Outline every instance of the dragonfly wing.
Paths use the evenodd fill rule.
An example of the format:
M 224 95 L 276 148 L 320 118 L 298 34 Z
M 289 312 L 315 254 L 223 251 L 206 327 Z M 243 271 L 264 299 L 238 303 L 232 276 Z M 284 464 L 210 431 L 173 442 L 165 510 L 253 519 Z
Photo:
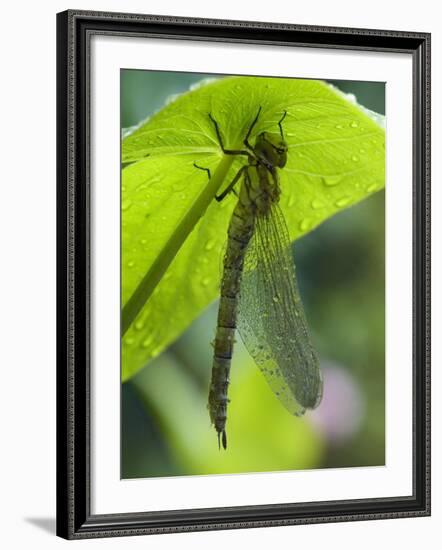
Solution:
M 315 408 L 320 402 L 322 395 L 322 380 L 319 361 L 311 342 L 304 311 L 299 293 L 287 227 L 282 213 L 278 205 L 273 204 L 267 216 L 256 216 L 254 235 L 246 251 L 240 294 L 238 324 L 238 329 L 246 347 L 263 373 L 269 385 L 281 402 L 292 414 L 301 415 L 309 408 Z

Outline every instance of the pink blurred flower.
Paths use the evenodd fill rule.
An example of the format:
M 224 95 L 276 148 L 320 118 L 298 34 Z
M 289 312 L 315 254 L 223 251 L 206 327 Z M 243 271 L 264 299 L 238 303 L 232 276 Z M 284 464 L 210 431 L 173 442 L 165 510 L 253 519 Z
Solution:
M 308 419 L 324 436 L 332 444 L 339 444 L 349 439 L 359 430 L 365 415 L 365 401 L 357 382 L 345 367 L 326 360 L 321 365 L 324 382 L 324 392 L 322 401 L 317 409 L 308 413 Z

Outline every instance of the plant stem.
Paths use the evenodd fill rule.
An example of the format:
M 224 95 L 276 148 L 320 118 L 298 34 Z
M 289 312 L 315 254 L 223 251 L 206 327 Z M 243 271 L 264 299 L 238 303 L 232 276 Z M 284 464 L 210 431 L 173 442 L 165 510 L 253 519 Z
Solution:
M 147 301 L 182 245 L 199 220 L 204 214 L 207 208 L 224 181 L 227 174 L 235 158 L 234 156 L 224 156 L 209 181 L 186 214 L 176 227 L 174 231 L 167 241 L 159 254 L 144 277 L 139 284 L 130 298 L 122 309 L 121 320 L 121 336 L 125 336 L 124 335 Z

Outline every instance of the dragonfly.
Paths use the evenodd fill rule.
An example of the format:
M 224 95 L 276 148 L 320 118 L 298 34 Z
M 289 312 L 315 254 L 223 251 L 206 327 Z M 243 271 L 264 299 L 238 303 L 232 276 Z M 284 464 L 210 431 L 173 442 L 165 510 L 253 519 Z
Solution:
M 301 417 L 307 409 L 315 409 L 321 401 L 323 383 L 318 357 L 312 344 L 298 286 L 287 225 L 279 203 L 281 192 L 279 172 L 287 164 L 288 148 L 282 125 L 287 114 L 285 110 L 277 124 L 279 132 L 260 132 L 252 146 L 250 137 L 261 113 L 261 105 L 245 136 L 242 149 L 227 149 L 224 144 L 220 128 L 215 118 L 209 113 L 223 154 L 247 157 L 247 162 L 239 170 L 224 191 L 214 197 L 220 202 L 232 191 L 238 198 L 229 223 L 227 241 L 223 262 L 219 304 L 208 405 L 210 419 L 217 433 L 219 447 L 227 448 L 226 428 L 231 362 L 237 328 L 248 351 L 263 374 L 270 387 L 280 401 L 291 414 Z M 196 165 L 194 167 L 207 171 L 210 180 L 210 170 Z

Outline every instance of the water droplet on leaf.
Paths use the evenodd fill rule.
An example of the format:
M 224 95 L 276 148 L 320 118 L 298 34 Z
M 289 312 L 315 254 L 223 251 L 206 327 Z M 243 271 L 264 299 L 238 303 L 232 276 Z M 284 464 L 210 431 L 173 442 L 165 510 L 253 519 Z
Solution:
M 131 206 L 132 205 L 132 201 L 128 199 L 127 199 L 123 201 L 122 200 L 121 209 L 124 211 L 128 210 Z
M 310 220 L 306 218 L 300 222 L 299 227 L 301 231 L 305 231 L 309 229 L 311 225 L 311 220 Z
M 343 207 L 347 205 L 351 202 L 351 197 L 347 196 L 346 196 L 339 198 L 335 203 L 335 205 L 338 207 Z
M 311 203 L 311 207 L 314 209 L 318 209 L 324 207 L 324 204 L 322 200 L 315 198 L 317 199 L 313 199 Z
M 215 244 L 215 240 L 211 239 L 209 239 L 206 244 L 205 246 L 205 250 L 208 251 L 212 250 Z
M 152 335 L 150 335 L 142 342 L 141 347 L 145 349 L 149 348 L 153 340 L 153 339 Z
M 327 176 L 322 178 L 323 182 L 326 186 L 334 186 L 338 185 L 341 181 L 342 177 L 340 176 Z

